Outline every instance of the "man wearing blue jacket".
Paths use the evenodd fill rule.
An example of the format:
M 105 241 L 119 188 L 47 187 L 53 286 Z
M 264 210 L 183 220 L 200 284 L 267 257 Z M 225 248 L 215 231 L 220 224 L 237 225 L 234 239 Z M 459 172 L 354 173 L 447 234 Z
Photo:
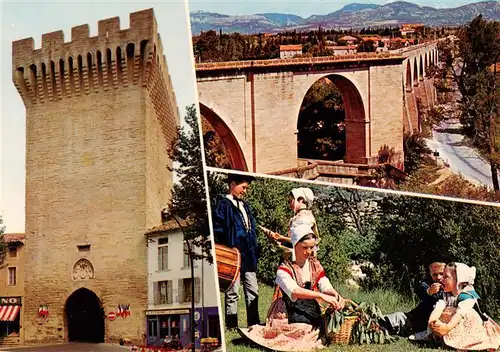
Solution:
M 255 225 L 255 221 L 248 203 L 242 199 L 248 190 L 250 182 L 254 180 L 252 176 L 233 174 L 229 174 L 227 179 L 228 187 L 228 194 L 219 199 L 213 211 L 212 215 L 215 242 L 230 247 L 235 247 L 241 252 L 241 269 L 240 276 L 229 291 L 225 295 L 225 320 L 227 329 L 233 329 L 238 327 L 237 309 L 238 305 L 238 294 L 241 280 L 243 284 L 247 315 L 247 323 L 249 327 L 260 323 L 258 308 L 258 286 L 256 272 L 257 268 L 258 248 Z

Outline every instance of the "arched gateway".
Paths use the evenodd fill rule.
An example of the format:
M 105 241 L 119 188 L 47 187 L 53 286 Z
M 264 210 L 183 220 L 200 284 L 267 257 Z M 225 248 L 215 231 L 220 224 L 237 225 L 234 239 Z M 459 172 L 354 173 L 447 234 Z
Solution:
M 65 309 L 66 322 L 68 331 L 68 341 L 89 342 L 99 343 L 104 342 L 105 331 L 104 328 L 104 320 L 105 314 L 100 300 L 94 292 L 84 288 L 80 288 L 70 295 L 66 302 Z

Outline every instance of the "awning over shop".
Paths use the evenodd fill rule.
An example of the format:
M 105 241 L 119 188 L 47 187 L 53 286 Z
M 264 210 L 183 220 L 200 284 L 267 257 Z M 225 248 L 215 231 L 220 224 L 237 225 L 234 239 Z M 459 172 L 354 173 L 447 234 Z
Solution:
M 14 321 L 18 314 L 20 310 L 21 306 L 17 305 L 11 305 L 7 306 L 0 306 L 0 321 Z
M 146 310 L 146 314 L 147 316 L 156 315 L 178 315 L 189 314 L 191 310 L 187 309 L 164 309 L 156 310 L 152 309 L 154 310 Z

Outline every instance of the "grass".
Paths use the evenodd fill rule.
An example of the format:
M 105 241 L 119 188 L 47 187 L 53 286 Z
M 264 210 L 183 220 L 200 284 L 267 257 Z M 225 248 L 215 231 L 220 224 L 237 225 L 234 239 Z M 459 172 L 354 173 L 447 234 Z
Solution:
M 376 302 L 384 314 L 396 311 L 408 311 L 415 306 L 416 303 L 392 291 L 381 289 L 369 292 L 352 290 L 342 285 L 334 285 L 343 296 L 357 301 Z M 424 352 L 437 350 L 430 348 L 425 348 L 411 344 L 407 339 L 401 338 L 396 342 L 391 344 L 377 345 L 363 345 L 331 346 L 323 351 L 344 351 L 348 352 L 363 351 L 371 352 L 380 351 L 394 352 L 399 351 L 413 351 Z M 233 352 L 253 352 L 265 350 L 251 343 L 247 340 L 242 339 L 238 332 L 225 330 L 226 350 Z M 259 310 L 261 321 L 264 324 L 267 310 L 271 303 L 274 288 L 260 283 L 259 288 Z M 242 288 L 240 288 L 239 313 L 238 318 L 240 327 L 247 327 L 246 312 L 244 305 L 244 297 Z M 221 302 L 224 310 L 224 295 L 221 293 Z

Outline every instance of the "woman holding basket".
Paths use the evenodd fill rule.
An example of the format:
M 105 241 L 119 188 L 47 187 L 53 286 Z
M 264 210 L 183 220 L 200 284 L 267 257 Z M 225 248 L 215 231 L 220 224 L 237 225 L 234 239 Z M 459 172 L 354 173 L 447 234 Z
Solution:
M 280 320 L 272 320 L 265 326 L 255 326 L 247 330 L 242 331 L 248 338 L 261 345 L 271 349 L 288 350 L 300 350 L 318 348 L 325 344 L 325 338 L 328 333 L 325 329 L 324 318 L 325 311 L 322 307 L 331 307 L 334 311 L 343 309 L 346 301 L 332 286 L 321 264 L 313 254 L 318 240 L 311 227 L 306 224 L 302 224 L 291 228 L 291 241 L 293 248 L 291 258 L 285 259 L 277 271 L 276 282 L 281 291 L 288 318 L 286 321 Z

